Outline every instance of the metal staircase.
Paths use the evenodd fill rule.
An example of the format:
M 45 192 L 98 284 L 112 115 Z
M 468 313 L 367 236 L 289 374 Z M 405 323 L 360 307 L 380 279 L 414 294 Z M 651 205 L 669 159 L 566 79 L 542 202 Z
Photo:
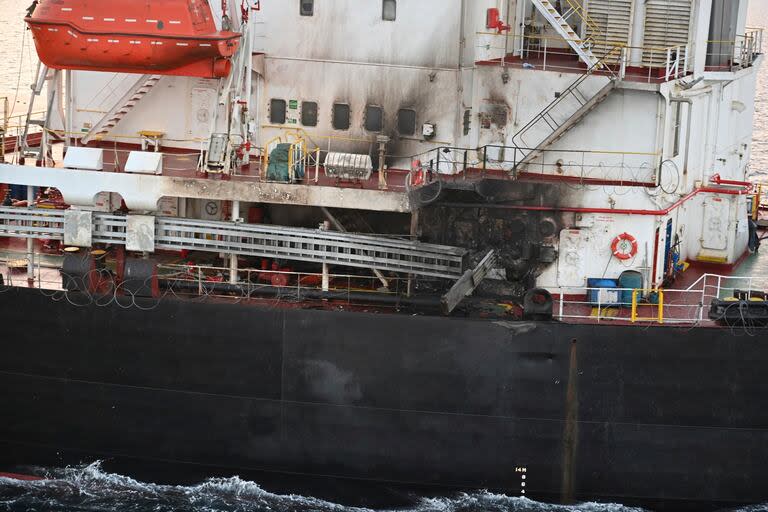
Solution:
M 142 75 L 126 93 L 116 102 L 114 107 L 99 120 L 81 140 L 81 144 L 87 144 L 93 140 L 102 138 L 111 132 L 120 122 L 142 99 L 147 96 L 162 78 L 158 75 Z
M 620 46 L 603 49 L 603 54 L 598 58 L 593 52 L 593 38 L 604 39 L 599 26 L 575 0 L 565 0 L 570 7 L 565 16 L 561 15 L 549 0 L 532 0 L 535 6 L 588 66 L 587 71 L 563 91 L 556 95 L 555 99 L 514 135 L 512 139 L 523 157 L 515 163 L 515 171 L 527 165 L 541 155 L 546 148 L 561 138 L 607 98 L 616 87 L 623 76 L 623 66 L 624 48 Z M 577 14 L 585 24 L 590 36 L 587 40 L 581 39 L 565 20 L 573 14 Z M 592 76 L 602 78 L 605 84 L 596 92 L 585 92 L 587 80 Z M 611 66 L 619 64 L 618 72 Z M 608 43 L 603 41 L 603 46 Z
M 600 63 L 600 59 L 593 54 L 590 42 L 581 38 L 573 29 L 565 18 L 552 4 L 549 0 L 532 0 L 533 4 L 549 23 L 587 65 L 590 69 Z
M 581 88 L 589 77 L 593 76 L 593 68 L 573 82 L 569 87 L 558 95 L 553 102 L 547 106 L 513 136 L 512 140 L 518 146 L 523 158 L 516 163 L 516 168 L 526 165 L 542 154 L 543 150 L 561 138 L 607 98 L 618 85 L 619 77 L 611 74 L 602 77 L 606 83 L 594 94 L 585 94 Z

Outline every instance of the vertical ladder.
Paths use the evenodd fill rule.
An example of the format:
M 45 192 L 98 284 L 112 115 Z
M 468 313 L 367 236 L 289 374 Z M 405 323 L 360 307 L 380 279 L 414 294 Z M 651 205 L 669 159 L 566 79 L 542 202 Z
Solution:
M 549 23 L 587 65 L 590 69 L 601 61 L 592 52 L 589 42 L 582 39 L 573 29 L 562 14 L 555 8 L 549 0 L 532 0 L 533 4 Z
M 158 75 L 151 75 L 147 74 L 140 77 L 130 88 L 100 120 L 94 124 L 90 131 L 81 139 L 81 144 L 87 144 L 95 139 L 101 139 L 112 131 L 120 122 L 142 99 L 147 96 L 162 78 Z
M 47 152 L 47 135 L 46 130 L 49 122 L 55 91 L 50 94 L 48 106 L 46 110 L 44 119 L 34 119 L 34 110 L 37 98 L 42 95 L 42 91 L 48 78 L 49 68 L 38 61 L 36 80 L 31 86 L 32 92 L 30 99 L 24 127 L 20 142 L 20 155 L 22 159 L 33 158 L 38 162 L 42 161 Z M 42 128 L 42 139 L 39 146 L 32 146 L 29 139 L 33 125 Z

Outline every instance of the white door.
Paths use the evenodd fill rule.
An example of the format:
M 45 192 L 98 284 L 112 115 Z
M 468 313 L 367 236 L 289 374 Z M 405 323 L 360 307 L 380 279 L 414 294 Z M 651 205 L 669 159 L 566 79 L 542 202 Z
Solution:
M 212 127 L 212 123 L 216 101 L 216 90 L 204 87 L 196 87 L 191 90 L 189 102 L 190 107 L 188 111 L 187 120 L 187 136 L 191 139 L 205 139 L 209 137 Z M 200 80 L 203 84 L 207 81 Z
M 704 216 L 702 238 L 702 248 L 712 250 L 725 250 L 727 247 L 729 223 L 729 204 L 721 198 L 717 197 L 708 198 L 704 203 Z
M 566 229 L 561 231 L 560 236 L 558 271 L 558 285 L 561 287 L 582 287 L 586 286 L 587 265 L 590 257 L 589 251 L 590 231 L 585 229 Z

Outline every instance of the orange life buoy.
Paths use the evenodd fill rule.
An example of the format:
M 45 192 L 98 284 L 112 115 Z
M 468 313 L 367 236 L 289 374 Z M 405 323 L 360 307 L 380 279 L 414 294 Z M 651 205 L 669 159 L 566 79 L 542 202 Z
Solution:
M 628 260 L 634 257 L 638 251 L 638 243 L 635 237 L 627 233 L 622 233 L 613 240 L 611 247 L 614 257 L 621 260 Z

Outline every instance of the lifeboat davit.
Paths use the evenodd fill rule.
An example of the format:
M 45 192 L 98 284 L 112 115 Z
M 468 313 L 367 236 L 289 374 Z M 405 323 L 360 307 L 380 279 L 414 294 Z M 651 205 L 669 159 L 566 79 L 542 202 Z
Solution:
M 241 34 L 229 31 L 221 31 L 216 28 L 211 8 L 207 0 L 41 0 L 31 17 L 25 19 L 31 29 L 40 59 L 48 67 L 58 69 L 81 70 L 219 78 L 227 76 L 231 69 L 231 58 L 237 50 Z

